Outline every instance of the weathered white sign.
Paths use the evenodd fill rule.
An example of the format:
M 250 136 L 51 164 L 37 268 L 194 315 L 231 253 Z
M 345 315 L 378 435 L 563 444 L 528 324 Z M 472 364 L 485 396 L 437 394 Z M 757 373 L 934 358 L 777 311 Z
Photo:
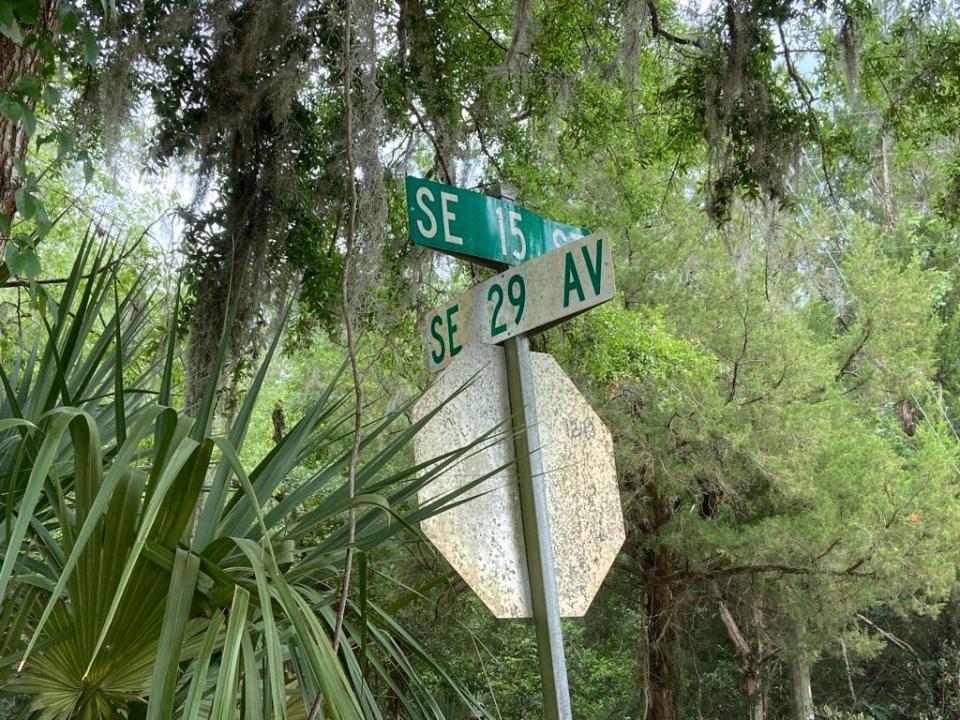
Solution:
M 616 294 L 609 238 L 607 233 L 599 232 L 587 237 L 572 241 L 555 250 L 506 271 L 474 287 L 428 314 L 423 325 L 428 369 L 433 372 L 442 369 L 467 346 L 480 343 L 498 344 L 518 334 L 543 329 L 611 299 Z
M 577 617 L 584 615 L 625 538 L 610 432 L 551 356 L 533 352 L 534 387 L 560 609 L 562 616 Z M 494 474 L 468 493 L 469 501 L 422 522 L 423 532 L 498 618 L 530 617 L 532 613 L 526 567 L 515 466 Z M 414 418 L 423 417 L 475 375 L 475 381 L 436 414 L 414 440 L 416 463 L 426 462 L 453 448 L 466 445 L 501 423 L 508 427 L 509 405 L 502 348 L 480 344 L 459 355 L 414 407 Z M 422 505 L 489 473 L 513 459 L 512 437 L 508 436 L 465 458 L 421 491 L 418 499 Z

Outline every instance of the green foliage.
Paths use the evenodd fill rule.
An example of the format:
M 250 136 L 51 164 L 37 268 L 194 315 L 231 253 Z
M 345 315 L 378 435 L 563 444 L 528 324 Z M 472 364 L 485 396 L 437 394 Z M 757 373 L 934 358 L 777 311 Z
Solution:
M 451 661 L 451 671 L 463 680 L 471 695 L 481 700 L 493 716 L 501 718 L 536 718 L 542 716 L 542 700 L 537 669 L 537 650 L 533 627 L 528 623 L 514 621 L 506 622 L 493 618 L 478 599 L 458 584 L 441 585 L 437 601 L 428 618 L 421 611 L 404 613 L 405 622 L 434 627 L 427 645 L 435 652 L 444 652 Z M 629 603 L 613 594 L 600 596 L 583 621 L 564 622 L 564 631 L 574 716 L 594 718 L 617 717 L 626 720 L 643 717 L 642 698 L 633 691 L 635 680 L 633 663 L 636 649 L 627 638 L 636 636 L 642 620 Z M 443 715 L 451 720 L 470 718 L 460 710 Z
M 303 712 L 320 693 L 327 717 L 380 718 L 379 701 L 360 666 L 386 679 L 398 671 L 408 680 L 394 695 L 410 717 L 430 716 L 431 691 L 403 670 L 412 655 L 444 674 L 410 635 L 376 604 L 350 605 L 339 657 L 332 645 L 338 582 L 345 549 L 345 528 L 332 521 L 351 507 L 358 512 L 357 548 L 368 554 L 453 498 L 443 497 L 429 507 L 410 510 L 408 500 L 436 473 L 390 463 L 418 429 L 419 423 L 388 435 L 407 404 L 369 425 L 361 444 L 366 452 L 357 470 L 358 495 L 350 500 L 340 479 L 349 454 L 338 451 L 300 475 L 297 468 L 338 438 L 349 415 L 331 385 L 275 445 L 254 460 L 249 474 L 240 460 L 249 419 L 278 341 L 274 339 L 226 437 L 208 436 L 212 394 L 194 419 L 169 407 L 176 334 L 153 344 L 158 307 L 144 296 L 155 279 L 149 265 L 123 296 L 115 295 L 116 259 L 109 246 L 84 242 L 65 286 L 38 311 L 46 336 L 0 363 L 5 390 L 0 421 L 5 542 L 0 578 L 3 659 L 0 681 L 6 691 L 28 699 L 30 715 L 46 718 L 100 717 L 132 712 L 152 717 L 196 717 L 199 707 L 211 707 L 212 716 L 280 717 Z M 144 368 L 128 386 L 125 369 Z M 459 457 L 456 451 L 440 461 L 440 469 Z
M 71 3 L 53 3 L 42 0 L 18 0 L 0 7 L 0 32 L 14 45 L 7 48 L 10 53 L 11 75 L 5 87 L 0 88 L 0 113 L 10 122 L 17 125 L 38 150 L 50 144 L 54 149 L 47 166 L 40 173 L 29 158 L 14 156 L 9 158 L 20 180 L 16 193 L 16 208 L 20 233 L 12 235 L 18 252 L 3 259 L 14 264 L 7 269 L 14 275 L 24 275 L 37 269 L 34 260 L 25 261 L 24 256 L 34 257 L 31 246 L 43 238 L 52 225 L 39 184 L 40 176 L 56 172 L 71 163 L 81 163 L 87 183 L 92 178 L 93 166 L 90 148 L 78 142 L 79 130 L 57 121 L 65 110 L 63 93 L 56 83 L 63 69 L 71 64 L 76 43 L 82 43 L 86 64 L 90 70 L 95 66 L 99 45 L 96 28 L 110 22 L 112 15 L 108 3 L 92 12 L 87 8 L 82 9 Z M 0 237 L 10 237 L 12 218 L 5 214 L 0 219 Z M 19 54 L 31 57 L 30 62 L 21 64 Z
M 626 310 L 613 304 L 607 304 L 564 325 L 562 329 L 565 345 L 572 352 L 567 365 L 576 369 L 577 374 L 588 378 L 596 384 L 609 386 L 612 394 L 621 383 L 628 382 L 640 383 L 648 380 L 666 385 L 672 380 L 681 383 L 696 378 L 706 378 L 714 368 L 709 358 L 693 343 L 678 338 L 668 330 L 662 311 L 642 307 L 636 310 Z
M 923 4 L 772 2 L 715 3 L 701 10 L 663 2 L 477 3 L 430 0 L 357 8 L 355 92 L 361 202 L 362 286 L 356 293 L 365 389 L 396 425 L 372 423 L 368 457 L 387 447 L 364 517 L 366 600 L 352 605 L 338 672 L 365 713 L 376 703 L 396 714 L 463 716 L 469 704 L 407 634 L 372 608 L 394 608 L 415 587 L 447 613 L 404 604 L 401 617 L 449 660 L 471 697 L 507 719 L 539 712 L 530 628 L 496 623 L 449 585 L 443 564 L 379 542 L 392 529 L 384 509 L 414 520 L 408 455 L 388 438 L 407 434 L 402 415 L 410 389 L 423 382 L 416 317 L 447 293 L 478 278 L 475 266 L 437 264 L 405 242 L 402 175 L 412 171 L 469 185 L 492 179 L 514 181 L 522 203 L 553 218 L 612 231 L 621 299 L 547 333 L 540 341 L 574 376 L 613 430 L 629 540 L 590 617 L 567 627 L 578 717 L 644 717 L 652 690 L 672 691 L 662 663 L 672 663 L 678 680 L 672 717 L 728 717 L 746 712 L 745 678 L 761 677 L 775 717 L 787 714 L 785 661 L 805 651 L 813 663 L 815 702 L 837 717 L 946 717 L 955 710 L 956 632 L 945 619 L 955 607 L 960 301 L 956 234 L 958 34 L 954 7 Z M 168 627 L 186 640 L 181 647 L 120 643 L 132 681 L 100 699 L 120 706 L 172 691 L 171 712 L 193 703 L 226 714 L 231 690 L 268 704 L 279 683 L 246 683 L 281 642 L 288 697 L 319 679 L 293 634 L 323 644 L 342 558 L 344 494 L 338 481 L 348 441 L 326 388 L 335 367 L 346 197 L 341 4 L 138 3 L 63 5 L 56 37 L 32 25 L 39 3 L 25 0 L 0 11 L 0 28 L 8 38 L 35 35 L 44 63 L 0 97 L 0 113 L 21 123 L 41 147 L 25 166 L 4 270 L 33 281 L 69 255 L 37 158 L 84 160 L 84 174 L 132 105 L 149 95 L 156 115 L 149 166 L 199 161 L 201 200 L 187 217 L 191 291 L 181 309 L 215 359 L 230 296 L 249 303 L 236 316 L 234 404 L 194 426 L 179 412 L 185 466 L 211 451 L 211 496 L 197 528 L 166 544 L 139 517 L 129 527 L 149 538 L 127 584 L 149 628 Z M 88 486 L 101 488 L 161 381 L 166 336 L 153 319 L 147 336 L 121 336 L 117 369 L 86 376 L 76 368 L 101 367 L 135 313 L 122 322 L 84 321 L 83 340 L 46 357 L 29 394 L 34 428 L 4 428 L 8 448 L 42 445 L 56 420 L 40 411 L 77 406 L 95 420 L 104 472 Z M 67 443 L 40 495 L 9 617 L 33 623 L 86 518 L 72 487 L 78 474 Z M 37 325 L 0 338 L 4 368 L 60 321 L 61 296 L 25 281 L 21 293 Z M 291 329 L 265 376 L 241 353 L 270 346 L 278 297 L 296 283 L 301 290 Z M 87 588 L 70 579 L 42 634 L 71 623 Z M 146 432 L 126 484 L 172 462 Z M 720 601 L 729 608 L 753 655 L 744 658 L 717 614 Z M 119 295 L 162 284 L 128 277 L 119 275 Z M 240 461 L 206 441 L 221 425 Z M 108 573 L 80 550 L 74 573 Z M 147 673 L 151 652 L 181 675 Z M 167 377 L 167 390 L 191 375 L 176 361 Z M 273 442 L 278 407 L 284 432 L 301 438 Z M 111 308 L 110 282 L 93 294 Z M 916 657 L 876 628 L 906 639 Z M 37 644 L 30 662 L 55 655 Z M 276 610 L 272 634 L 263 608 Z M 25 497 L 30 475 L 13 488 Z

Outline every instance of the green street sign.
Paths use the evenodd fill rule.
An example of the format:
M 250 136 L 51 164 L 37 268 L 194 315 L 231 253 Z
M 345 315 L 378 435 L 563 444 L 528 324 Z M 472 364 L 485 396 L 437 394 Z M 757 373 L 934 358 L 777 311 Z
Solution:
M 511 265 L 516 265 L 554 250 L 589 234 L 587 230 L 546 219 L 514 203 L 433 181 L 407 176 L 405 182 L 410 238 L 413 243 L 482 262 Z
M 566 244 L 562 249 L 501 273 L 472 288 L 428 314 L 423 325 L 428 369 L 432 372 L 442 369 L 467 346 L 479 343 L 498 344 L 519 334 L 542 330 L 613 298 L 615 291 L 613 267 L 609 238 L 603 231 Z

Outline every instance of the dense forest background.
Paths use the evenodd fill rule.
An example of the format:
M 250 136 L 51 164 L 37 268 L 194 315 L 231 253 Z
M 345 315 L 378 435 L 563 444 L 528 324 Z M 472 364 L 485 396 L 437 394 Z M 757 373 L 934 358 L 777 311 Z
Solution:
M 410 405 L 427 383 L 418 322 L 434 305 L 491 272 L 409 244 L 402 184 L 407 173 L 482 191 L 509 182 L 523 205 L 554 220 L 612 232 L 618 299 L 536 338 L 537 349 L 553 353 L 613 431 L 628 540 L 586 618 L 564 622 L 575 718 L 960 719 L 960 242 L 960 5 L 929 0 L 725 0 L 697 5 L 666 0 L 101 0 L 0 0 L 0 510 L 0 716 L 56 718 L 145 717 L 536 718 L 541 707 L 533 627 L 495 620 L 417 531 L 416 489 L 431 477 L 412 464 Z

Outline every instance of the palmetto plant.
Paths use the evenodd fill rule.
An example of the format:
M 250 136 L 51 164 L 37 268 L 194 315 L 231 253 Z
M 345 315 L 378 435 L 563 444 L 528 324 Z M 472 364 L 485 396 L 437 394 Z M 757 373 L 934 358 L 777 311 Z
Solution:
M 162 323 L 148 296 L 152 277 L 147 270 L 119 292 L 113 250 L 85 241 L 63 290 L 42 308 L 43 340 L 0 360 L 3 396 L 0 417 L 0 689 L 21 699 L 23 718 L 303 718 L 319 694 L 317 718 L 379 718 L 378 693 L 389 692 L 409 718 L 442 716 L 440 707 L 412 667 L 414 658 L 459 693 L 456 684 L 367 592 L 366 556 L 394 535 L 460 498 L 445 497 L 418 509 L 410 501 L 420 486 L 479 445 L 451 452 L 430 466 L 396 468 L 406 446 L 422 423 L 404 426 L 405 406 L 366 426 L 352 499 L 342 482 L 350 451 L 338 452 L 352 412 L 332 383 L 319 400 L 254 467 L 245 470 L 239 458 L 253 407 L 278 342 L 274 337 L 225 437 L 211 437 L 212 387 L 194 418 L 173 409 L 171 388 L 177 344 L 175 322 Z M 351 508 L 357 509 L 358 580 L 336 653 L 332 636 L 347 534 L 336 520 Z M 293 472 L 322 451 L 333 459 L 306 472 Z

